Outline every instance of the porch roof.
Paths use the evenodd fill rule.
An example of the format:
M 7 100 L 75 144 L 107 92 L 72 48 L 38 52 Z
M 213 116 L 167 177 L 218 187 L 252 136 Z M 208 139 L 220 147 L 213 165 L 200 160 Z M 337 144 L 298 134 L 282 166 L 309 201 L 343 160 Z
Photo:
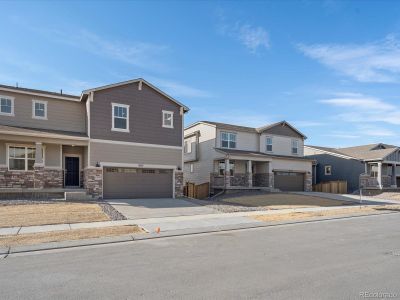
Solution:
M 239 157 L 243 157 L 243 159 L 247 158 L 251 158 L 255 160 L 259 159 L 264 160 L 270 160 L 274 158 L 288 159 L 292 160 L 313 161 L 315 160 L 303 157 L 295 157 L 282 155 L 268 154 L 262 152 L 252 151 L 243 150 L 229 149 L 215 148 L 215 150 L 228 156 L 233 157 L 237 156 Z
M 64 131 L 57 130 L 43 129 L 31 128 L 0 125 L 0 134 L 5 135 L 23 136 L 36 137 L 49 138 L 60 139 L 73 140 L 86 141 L 90 138 L 84 133 Z

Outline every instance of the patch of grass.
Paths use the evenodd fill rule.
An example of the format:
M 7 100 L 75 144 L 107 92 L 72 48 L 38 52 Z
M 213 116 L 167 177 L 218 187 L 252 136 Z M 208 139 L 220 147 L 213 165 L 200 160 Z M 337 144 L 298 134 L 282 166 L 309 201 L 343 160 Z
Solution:
M 97 221 L 109 221 L 110 219 L 103 211 L 99 205 L 94 203 L 52 203 L 48 204 L 38 204 L 16 205 L 0 205 L 0 227 L 28 226 L 57 224 L 68 223 L 94 222 Z
M 228 198 L 225 198 L 220 201 L 224 202 L 246 206 L 257 207 L 267 207 L 273 209 L 298 208 L 313 207 L 325 207 L 338 206 L 349 205 L 353 204 L 352 202 L 335 200 L 325 198 L 310 196 L 286 193 L 269 193 L 271 194 L 251 195 L 241 196 L 237 197 L 233 196 Z
M 394 211 L 400 212 L 400 206 L 392 205 L 385 205 L 381 206 L 369 207 L 371 206 L 352 207 L 339 209 L 335 209 L 317 212 L 298 212 L 277 214 L 265 215 L 260 215 L 251 217 L 259 221 L 270 222 L 276 221 L 295 220 L 301 220 L 314 218 L 319 217 L 339 216 L 354 215 L 362 215 L 378 213 Z
M 135 225 L 130 225 L 126 226 L 119 226 L 98 228 L 82 229 L 69 230 L 27 234 L 14 235 L 10 235 L 0 236 L 0 246 L 16 246 L 37 244 L 49 242 L 57 242 L 70 240 L 74 240 L 94 238 L 102 237 L 123 235 L 132 234 L 144 233 L 144 231 L 139 227 Z

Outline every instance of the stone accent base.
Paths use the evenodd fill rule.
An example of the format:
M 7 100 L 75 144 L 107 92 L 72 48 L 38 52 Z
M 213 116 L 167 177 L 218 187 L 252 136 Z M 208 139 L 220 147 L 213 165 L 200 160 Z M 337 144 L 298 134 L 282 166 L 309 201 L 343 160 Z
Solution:
M 377 187 L 378 187 L 378 183 L 377 178 L 369 176 L 368 174 L 361 174 L 359 177 L 359 184 L 360 188 Z
M 312 192 L 312 175 L 311 173 L 307 173 L 305 174 L 304 175 L 304 191 L 307 192 Z
M 253 174 L 253 186 L 256 187 L 272 187 L 273 185 L 273 174 L 269 173 L 255 173 L 257 174 Z
M 42 166 L 38 166 L 33 169 L 35 170 L 25 171 L 11 171 L 4 167 L 0 168 L 0 188 L 35 188 L 39 189 L 46 188 L 63 188 L 63 171 L 54 169 L 47 169 Z
M 183 197 L 184 195 L 184 190 L 183 192 L 184 187 L 183 178 L 183 171 L 177 170 L 175 172 L 175 179 L 174 177 L 175 183 L 175 189 L 174 194 L 175 192 L 175 197 Z
M 95 199 L 101 199 L 102 197 L 103 172 L 103 168 L 96 168 L 92 167 L 94 168 L 88 168 L 84 170 L 84 187 L 89 195 L 90 195 Z

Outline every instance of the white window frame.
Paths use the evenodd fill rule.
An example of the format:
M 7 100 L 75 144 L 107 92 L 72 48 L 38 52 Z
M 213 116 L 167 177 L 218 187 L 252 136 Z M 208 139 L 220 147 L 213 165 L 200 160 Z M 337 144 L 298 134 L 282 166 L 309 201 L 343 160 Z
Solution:
M 270 136 L 266 136 L 265 141 L 265 146 L 266 152 L 272 153 L 273 151 L 273 138 Z M 268 145 L 272 146 L 271 147 L 271 150 L 268 150 Z M 271 141 L 271 142 L 269 145 L 268 142 L 269 138 Z
M 194 166 L 192 162 L 190 165 L 190 173 L 193 173 L 194 171 Z
M 1 106 L 0 108 L 0 115 L 9 116 L 15 116 L 14 111 L 14 97 L 4 95 L 0 95 L 0 99 L 4 99 L 11 100 L 11 112 L 9 113 L 1 112 Z M 0 104 L 1 105 L 1 101 Z
M 299 141 L 297 140 L 292 140 L 291 143 L 291 153 L 294 155 L 299 155 Z M 294 148 L 294 143 L 297 146 L 295 147 Z M 296 149 L 296 152 L 292 151 L 295 149 Z
M 230 149 L 237 149 L 237 133 L 224 131 L 221 131 L 220 136 L 220 142 L 221 148 Z M 222 143 L 223 141 L 222 136 L 224 135 L 222 134 L 227 134 L 228 138 L 227 143 L 228 141 L 228 146 L 226 147 L 224 147 Z M 235 141 L 234 139 L 235 145 L 235 147 L 230 147 L 230 142 L 234 140 L 231 139 L 231 136 L 235 136 Z
M 35 119 L 47 120 L 47 106 L 48 102 L 46 101 L 33 99 L 32 102 L 32 118 Z M 37 116 L 35 115 L 36 111 L 35 107 L 36 103 L 40 104 L 44 104 L 44 116 Z
M 112 108 L 111 112 L 112 116 L 112 126 L 111 130 L 113 131 L 122 132 L 130 132 L 129 125 L 129 109 L 130 105 L 123 104 L 117 103 L 112 103 Z M 119 128 L 115 128 L 115 120 L 114 111 L 114 107 L 122 107 L 126 108 L 127 112 L 126 123 L 126 129 Z M 118 118 L 120 118 L 119 116 Z
M 332 166 L 330 165 L 325 165 L 324 168 L 324 174 L 327 176 L 331 176 L 332 174 Z M 330 171 L 330 172 L 327 171 L 329 167 Z
M 7 162 L 6 160 L 7 168 L 8 170 L 13 172 L 24 172 L 28 171 L 31 172 L 35 170 L 28 170 L 28 156 L 27 151 L 28 148 L 32 148 L 36 151 L 36 147 L 35 145 L 21 144 L 6 144 L 6 152 Z M 22 159 L 22 158 L 19 160 L 25 160 L 25 169 L 23 170 L 11 170 L 9 162 L 10 162 L 10 147 L 16 147 L 25 148 L 25 158 Z M 46 153 L 44 144 L 43 146 L 42 144 L 42 154 L 43 164 L 45 164 L 45 153 Z M 36 153 L 35 154 L 35 161 L 36 159 Z
M 162 110 L 162 127 L 167 128 L 174 128 L 173 124 L 174 118 L 174 112 L 170 111 Z M 166 125 L 165 123 L 165 119 L 166 121 L 165 116 L 166 114 L 170 114 L 171 116 L 171 125 Z
M 184 143 L 184 153 L 188 154 L 192 153 L 192 144 L 190 140 L 185 140 Z

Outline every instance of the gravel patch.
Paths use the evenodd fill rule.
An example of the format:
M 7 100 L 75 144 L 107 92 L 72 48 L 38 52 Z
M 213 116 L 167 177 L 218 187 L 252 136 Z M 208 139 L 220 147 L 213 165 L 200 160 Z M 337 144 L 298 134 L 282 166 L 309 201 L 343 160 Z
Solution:
M 126 220 L 128 219 L 113 207 L 113 206 L 106 202 L 98 202 L 99 206 L 102 208 L 103 212 L 109 216 L 113 221 L 122 220 Z

